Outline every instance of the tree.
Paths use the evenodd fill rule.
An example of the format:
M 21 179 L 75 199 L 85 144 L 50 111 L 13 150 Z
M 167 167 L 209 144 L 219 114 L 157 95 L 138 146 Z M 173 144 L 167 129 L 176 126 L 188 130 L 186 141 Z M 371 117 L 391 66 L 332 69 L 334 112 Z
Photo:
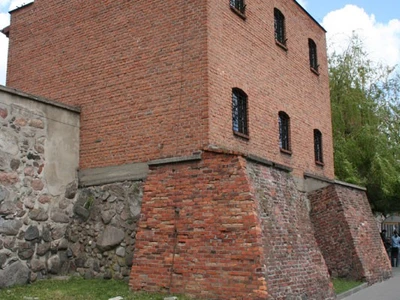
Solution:
M 369 201 L 373 210 L 385 213 L 400 209 L 400 97 L 400 76 L 396 69 L 372 62 L 363 48 L 362 43 L 357 36 L 353 36 L 347 49 L 341 53 L 334 52 L 329 59 L 330 89 L 331 96 L 333 131 L 335 172 L 338 179 L 366 187 Z

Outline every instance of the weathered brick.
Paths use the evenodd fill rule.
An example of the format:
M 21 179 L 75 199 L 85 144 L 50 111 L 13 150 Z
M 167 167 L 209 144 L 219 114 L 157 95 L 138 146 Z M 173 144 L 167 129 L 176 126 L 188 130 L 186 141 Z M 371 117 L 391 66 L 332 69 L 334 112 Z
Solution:
M 333 292 L 328 272 L 314 236 L 311 222 L 309 218 L 304 194 L 298 192 L 293 182 L 293 178 L 280 171 L 248 162 L 244 159 L 235 155 L 229 155 L 205 152 L 202 162 L 163 166 L 152 169 L 143 190 L 156 190 L 158 195 L 144 192 L 142 208 L 142 216 L 136 238 L 136 246 L 130 281 L 130 286 L 135 289 L 159 290 L 162 286 L 173 292 L 181 292 L 210 299 L 265 299 L 267 295 L 278 300 L 282 295 L 296 297 L 306 294 L 311 295 L 317 299 L 333 299 Z M 273 198 L 267 195 L 268 191 L 273 188 L 277 191 L 278 196 Z M 214 187 L 211 191 L 207 188 L 211 182 Z M 230 177 L 233 170 L 237 178 Z M 265 180 L 272 176 L 273 181 Z M 265 197 L 254 196 L 264 194 Z
M 295 1 L 248 1 L 246 8 L 246 20 L 242 19 L 230 9 L 228 0 L 190 1 L 117 1 L 104 3 L 97 1 L 69 1 L 49 0 L 35 2 L 12 12 L 11 17 L 7 85 L 68 104 L 82 106 L 81 123 L 80 168 L 109 166 L 173 156 L 184 156 L 210 145 L 236 152 L 253 154 L 294 168 L 294 174 L 302 175 L 303 170 L 333 179 L 333 156 L 325 32 Z M 231 92 L 233 87 L 242 88 L 248 94 L 249 108 L 249 141 L 232 134 Z M 281 109 L 291 117 L 291 134 L 292 156 L 279 151 L 278 113 Z M 286 19 L 287 51 L 278 46 L 274 39 L 274 6 L 281 10 Z M 314 159 L 313 131 L 317 127 L 323 135 L 324 166 L 316 165 Z M 308 38 L 312 38 L 317 44 L 319 68 L 319 76 L 310 71 L 308 56 Z
M 339 185 L 332 185 L 309 194 L 309 197 L 312 207 L 310 216 L 316 230 L 315 235 L 330 271 L 335 276 L 350 278 L 356 280 L 366 280 L 371 284 L 391 277 L 391 268 L 389 260 L 380 238 L 378 229 L 369 204 L 365 191 Z

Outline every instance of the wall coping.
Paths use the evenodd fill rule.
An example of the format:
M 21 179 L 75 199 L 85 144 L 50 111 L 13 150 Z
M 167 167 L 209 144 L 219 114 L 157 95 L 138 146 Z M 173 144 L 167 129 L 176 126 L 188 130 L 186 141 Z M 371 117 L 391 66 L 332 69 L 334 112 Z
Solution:
M 290 167 L 273 161 L 268 160 L 252 154 L 248 154 L 233 150 L 231 150 L 221 147 L 219 147 L 215 145 L 211 145 L 207 148 L 203 150 L 205 151 L 224 154 L 229 155 L 236 155 L 241 156 L 247 159 L 248 160 L 262 164 L 266 166 L 272 167 L 286 172 L 289 173 L 293 171 L 293 168 Z
M 309 178 L 314 179 L 325 182 L 332 184 L 335 183 L 335 180 L 327 178 L 327 177 L 317 175 L 306 172 L 304 172 L 303 175 L 305 179 Z
M 353 184 L 348 183 L 341 181 L 336 180 L 333 182 L 337 185 L 341 185 L 342 186 L 351 188 L 360 190 L 365 191 L 367 191 L 367 188 Z
M 79 186 L 83 187 L 88 186 L 93 186 L 125 181 L 138 180 L 146 180 L 150 166 L 156 166 L 160 165 L 178 163 L 196 161 L 201 160 L 201 152 L 197 152 L 190 156 L 174 157 L 166 158 L 148 161 L 149 162 L 142 162 L 113 166 L 84 169 L 85 170 L 78 170 Z
M 48 99 L 43 97 L 37 96 L 20 91 L 20 90 L 0 85 L 0 91 L 10 94 L 15 95 L 31 100 L 49 105 L 55 107 L 64 109 L 72 112 L 79 113 L 82 111 L 79 107 L 67 105 L 53 100 Z
M 166 164 L 178 163 L 194 161 L 197 161 L 202 159 L 201 152 L 197 152 L 190 156 L 174 157 L 165 158 L 161 159 L 152 160 L 147 162 L 148 166 L 154 166 Z
M 101 185 L 130 180 L 142 180 L 146 179 L 149 169 L 147 163 L 131 163 L 133 164 L 128 164 L 116 166 L 104 167 L 92 168 L 78 171 L 79 185 L 80 187 Z
M 244 157 L 248 160 L 265 165 L 266 166 L 281 170 L 285 172 L 289 173 L 293 171 L 293 168 L 292 168 L 288 166 L 271 161 L 254 155 L 249 154 Z

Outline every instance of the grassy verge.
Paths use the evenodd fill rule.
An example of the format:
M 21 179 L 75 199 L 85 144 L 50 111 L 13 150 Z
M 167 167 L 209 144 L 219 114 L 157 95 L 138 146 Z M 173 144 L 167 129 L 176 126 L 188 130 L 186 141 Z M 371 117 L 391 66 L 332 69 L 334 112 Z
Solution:
M 15 300 L 27 299 L 38 300 L 104 300 L 115 297 L 120 296 L 125 300 L 162 300 L 168 295 L 162 294 L 134 293 L 130 291 L 127 283 L 121 281 L 107 280 L 86 280 L 79 278 L 72 278 L 68 280 L 44 280 L 23 286 L 8 288 L 0 290 L 0 299 Z M 188 300 L 189 298 L 178 296 L 178 300 Z
M 348 280 L 339 278 L 335 278 L 332 280 L 334 288 L 336 294 L 339 294 L 345 292 L 362 284 L 363 284 L 363 282 L 355 281 Z

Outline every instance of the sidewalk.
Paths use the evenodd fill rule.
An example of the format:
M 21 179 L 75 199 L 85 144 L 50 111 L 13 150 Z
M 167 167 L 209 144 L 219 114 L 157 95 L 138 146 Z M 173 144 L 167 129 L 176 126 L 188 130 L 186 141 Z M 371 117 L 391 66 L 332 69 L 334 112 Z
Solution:
M 374 284 L 345 298 L 342 298 L 342 300 L 400 300 L 400 267 L 391 269 L 393 270 L 393 274 L 392 278 L 382 282 Z

